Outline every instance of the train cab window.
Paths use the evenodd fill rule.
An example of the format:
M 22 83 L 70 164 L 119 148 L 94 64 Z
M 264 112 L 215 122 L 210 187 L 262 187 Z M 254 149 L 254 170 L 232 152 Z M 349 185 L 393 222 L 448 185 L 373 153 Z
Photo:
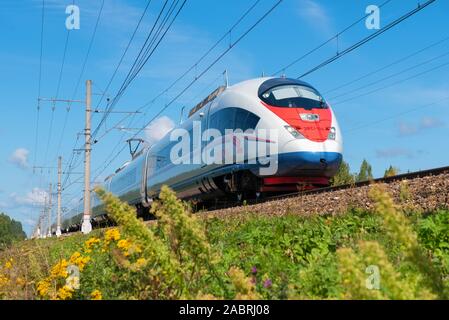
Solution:
M 301 85 L 282 85 L 270 89 L 261 95 L 261 99 L 266 103 L 272 106 L 280 107 L 297 108 L 303 108 L 308 110 L 313 109 L 324 109 L 328 108 L 328 107 L 323 98 L 316 90 L 310 87 Z

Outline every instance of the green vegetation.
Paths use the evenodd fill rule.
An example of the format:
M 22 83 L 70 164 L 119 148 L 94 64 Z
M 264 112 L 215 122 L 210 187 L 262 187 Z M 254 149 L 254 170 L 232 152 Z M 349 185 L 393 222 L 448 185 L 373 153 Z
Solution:
M 330 182 L 332 186 L 351 184 L 355 183 L 355 177 L 350 171 L 350 167 L 348 163 L 344 161 L 343 160 L 338 171 L 334 177 L 332 178 Z
M 9 245 L 16 241 L 22 240 L 26 238 L 26 235 L 22 229 L 22 224 L 19 222 L 12 219 L 4 213 L 0 213 L 0 249 Z
M 449 292 L 449 210 L 426 214 L 403 209 L 394 203 L 387 192 L 376 186 L 370 192 L 375 205 L 373 213 L 350 208 L 346 215 L 302 217 L 292 213 L 283 217 L 251 214 L 251 212 L 222 219 L 191 214 L 186 204 L 179 201 L 167 187 L 162 190 L 160 202 L 153 204 L 152 211 L 159 219 L 148 226 L 136 218 L 134 209 L 101 190 L 97 192 L 119 227 L 95 232 L 88 236 L 76 235 L 63 239 L 46 239 L 21 242 L 0 253 L 0 297 L 7 299 L 21 298 L 32 299 L 235 299 L 447 299 Z M 69 266 L 76 266 L 80 274 L 73 274 Z
M 400 170 L 397 168 L 390 165 L 390 166 L 386 171 L 385 169 L 384 177 L 387 178 L 385 177 L 390 177 L 398 175 Z
M 372 170 L 372 166 L 364 159 L 362 162 L 358 175 L 356 177 L 356 181 L 359 182 L 363 181 L 372 180 L 373 179 Z
M 363 160 L 361 164 L 360 169 L 358 173 L 352 173 L 349 164 L 343 160 L 335 176 L 330 180 L 330 184 L 333 186 L 352 184 L 356 182 L 368 181 L 373 179 L 372 166 L 366 161 L 368 160 Z M 399 174 L 400 170 L 396 167 L 390 165 L 388 169 L 385 170 L 384 177 L 389 177 L 394 176 Z

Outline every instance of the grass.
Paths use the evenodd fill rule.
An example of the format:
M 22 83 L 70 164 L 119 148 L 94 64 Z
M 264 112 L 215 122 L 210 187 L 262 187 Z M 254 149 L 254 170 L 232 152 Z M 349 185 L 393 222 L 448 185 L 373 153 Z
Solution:
M 120 228 L 98 231 L 86 236 L 80 234 L 58 239 L 26 240 L 0 252 L 0 297 L 7 299 L 178 299 L 186 298 L 277 299 L 447 299 L 449 284 L 449 211 L 443 210 L 431 213 L 422 213 L 402 209 L 394 203 L 385 191 L 373 187 L 372 197 L 377 205 L 373 213 L 350 208 L 345 215 L 335 216 L 303 217 L 293 214 L 281 217 L 255 215 L 251 213 L 232 217 L 199 219 L 167 189 L 161 194 L 162 202 L 154 205 L 152 210 L 159 218 L 159 222 L 148 227 L 135 218 L 133 210 L 110 195 L 99 191 L 112 216 L 119 224 Z M 75 280 L 66 270 L 66 265 L 72 264 L 82 269 Z M 367 283 L 373 281 L 379 285 L 379 290 L 370 290 Z M 377 281 L 373 276 L 376 269 L 379 273 Z

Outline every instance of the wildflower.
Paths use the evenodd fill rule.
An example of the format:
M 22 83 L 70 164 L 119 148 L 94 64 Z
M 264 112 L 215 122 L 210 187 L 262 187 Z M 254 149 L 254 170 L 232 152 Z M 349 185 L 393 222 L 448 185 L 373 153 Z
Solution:
M 272 285 L 272 281 L 270 279 L 266 279 L 263 284 L 264 287 L 266 288 L 270 288 Z
M 79 252 L 74 252 L 71 257 L 69 261 L 71 262 L 69 263 L 76 264 L 77 259 L 82 256 L 81 255 Z
M 118 248 L 125 250 L 129 249 L 130 245 L 131 247 L 131 242 L 128 240 L 123 240 L 123 239 L 119 241 L 117 245 Z
M 70 287 L 66 285 L 64 286 L 58 290 L 57 297 L 58 299 L 65 300 L 69 299 L 72 297 L 73 293 L 74 290 Z
M 51 277 L 54 278 L 59 278 L 57 277 L 66 278 L 68 275 L 67 268 L 68 264 L 66 260 L 64 259 L 63 259 L 51 268 Z
M 135 266 L 139 268 L 145 266 L 147 262 L 147 260 L 143 258 L 140 258 L 136 261 Z
M 256 274 L 257 272 L 258 271 L 256 266 L 254 266 L 251 268 L 251 272 L 252 274 Z
M 120 238 L 121 237 L 118 228 L 113 228 L 106 231 L 104 237 L 107 242 L 114 241 L 118 241 Z
M 80 288 L 80 284 L 79 277 L 75 276 L 73 276 L 66 279 L 66 286 L 74 290 L 76 290 Z
M 91 300 L 102 300 L 102 293 L 98 290 L 94 290 L 91 294 Z
M 5 264 L 5 268 L 7 269 L 11 269 L 12 267 L 13 260 L 11 257 Z
M 91 238 L 85 242 L 85 247 L 88 249 L 92 249 L 92 248 L 95 244 L 100 243 L 100 239 L 93 237 Z
M 69 262 L 77 266 L 80 270 L 82 272 L 86 264 L 90 261 L 90 257 L 88 256 L 83 257 L 79 252 L 75 252 L 71 257 Z
M 44 280 L 38 282 L 37 289 L 38 293 L 43 297 L 47 295 L 50 287 L 50 283 L 48 279 L 44 279 Z
M 5 285 L 9 282 L 9 280 L 6 276 L 2 275 L 0 275 L 0 287 L 4 286 Z
M 126 258 L 127 255 L 128 257 L 130 253 L 129 250 L 131 246 L 131 242 L 129 240 L 123 239 L 119 241 L 118 240 L 117 247 L 122 250 Z

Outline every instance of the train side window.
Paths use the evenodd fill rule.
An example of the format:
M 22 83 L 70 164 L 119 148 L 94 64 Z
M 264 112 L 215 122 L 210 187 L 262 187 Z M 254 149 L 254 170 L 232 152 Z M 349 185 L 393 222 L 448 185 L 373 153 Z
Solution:
M 245 126 L 245 131 L 249 129 L 255 129 L 260 119 L 258 116 L 250 112 L 248 112 L 248 115 L 246 119 Z

